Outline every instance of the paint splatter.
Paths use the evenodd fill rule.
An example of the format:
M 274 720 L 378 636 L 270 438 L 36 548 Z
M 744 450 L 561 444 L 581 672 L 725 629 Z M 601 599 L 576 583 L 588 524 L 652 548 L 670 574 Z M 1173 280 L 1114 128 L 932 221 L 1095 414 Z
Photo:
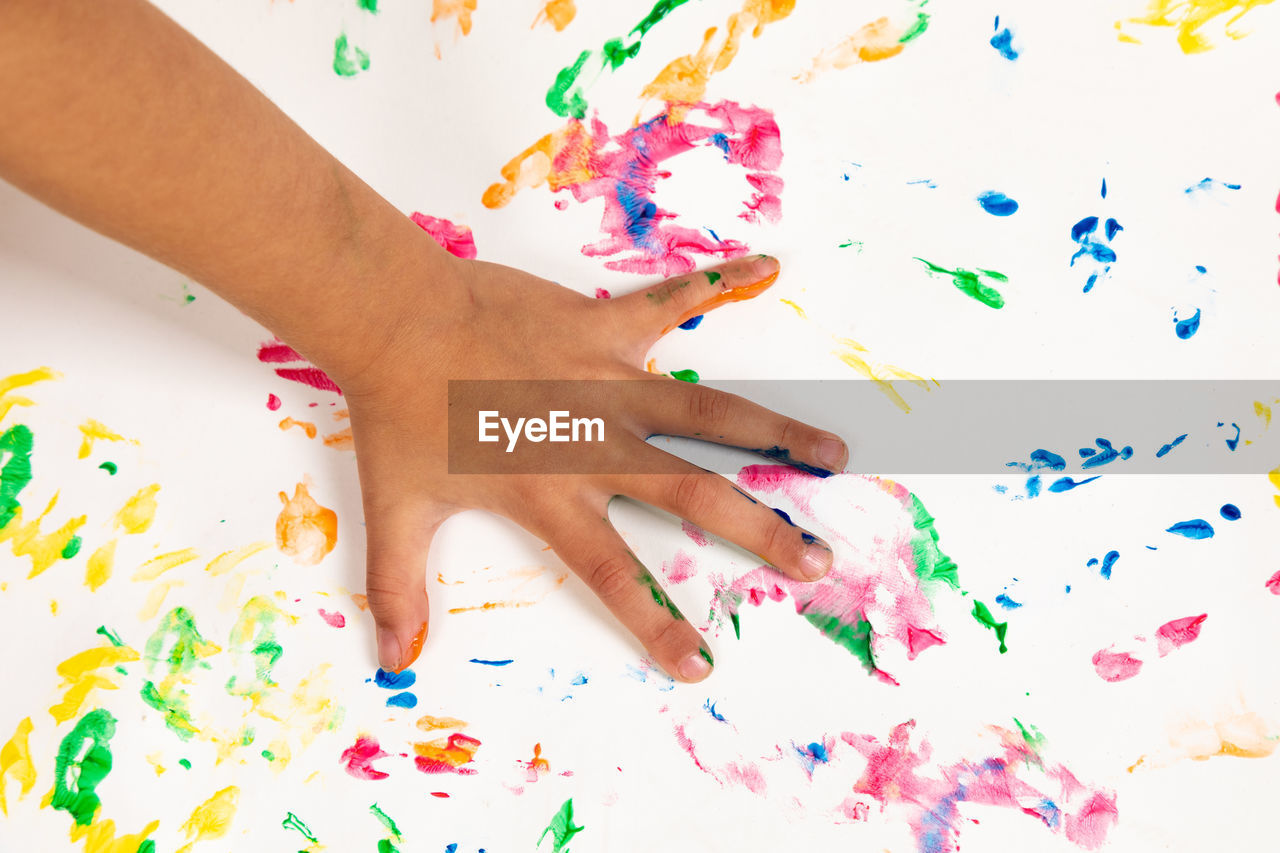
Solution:
M 29 739 L 34 725 L 29 716 L 19 722 L 12 737 L 0 749 L 0 814 L 8 816 L 8 803 L 6 797 L 7 778 L 11 777 L 19 783 L 19 799 L 26 797 L 35 785 L 37 777 L 36 768 L 30 752 Z
M 336 75 L 343 77 L 352 77 L 361 72 L 370 69 L 370 58 L 368 53 L 359 47 L 350 44 L 345 32 L 339 35 L 335 41 L 332 68 Z
M 56 758 L 54 787 L 50 803 L 54 809 L 66 811 L 72 816 L 78 826 L 90 826 L 102 804 L 96 790 L 112 769 L 113 761 L 109 743 L 116 733 L 116 719 L 104 709 L 97 709 L 85 715 L 61 741 Z
M 346 624 L 345 616 L 341 612 L 335 611 L 327 611 L 320 607 L 317 611 L 319 616 L 330 626 L 336 628 L 343 628 Z
M 1004 297 L 999 291 L 982 279 L 1002 283 L 1008 282 L 1008 276 L 993 270 L 979 269 L 975 272 L 961 268 L 949 269 L 934 264 L 922 258 L 916 257 L 915 259 L 924 263 L 929 274 L 933 276 L 938 274 L 950 277 L 955 287 L 968 296 L 992 308 L 999 309 L 1005 305 Z
M 979 195 L 977 199 L 983 210 L 994 216 L 1001 217 L 1007 217 L 1017 212 L 1019 205 L 1017 201 L 1000 192 L 988 191 Z
M 504 667 L 514 662 L 513 659 L 497 659 L 495 660 L 473 658 L 468 662 L 493 667 Z
M 1096 216 L 1087 216 L 1071 227 L 1071 238 L 1079 247 L 1070 260 L 1070 266 L 1074 267 L 1077 260 L 1087 256 L 1102 267 L 1091 273 L 1082 291 L 1088 293 L 1109 271 L 1118 258 L 1110 243 L 1123 228 L 1115 218 L 1108 218 L 1103 226 L 1102 232 L 1098 232 L 1100 219 Z
M 695 270 L 697 255 L 725 259 L 745 255 L 747 245 L 731 239 L 713 239 L 697 229 L 676 224 L 677 214 L 660 208 L 654 200 L 659 181 L 671 175 L 664 166 L 670 160 L 694 149 L 712 147 L 722 151 L 726 163 L 742 168 L 754 194 L 743 202 L 740 219 L 776 222 L 780 218 L 782 181 L 776 174 L 782 158 L 779 128 L 768 110 L 727 102 L 689 105 L 687 119 L 676 124 L 664 113 L 613 137 L 598 117 L 586 123 L 574 119 L 525 150 L 501 169 L 504 182 L 491 185 L 482 198 L 487 208 L 504 207 L 520 189 L 547 184 L 553 192 L 568 190 L 579 204 L 604 199 L 601 229 L 605 238 L 582 249 L 586 256 L 606 258 L 605 267 L 629 272 L 674 276 Z
M 386 707 L 392 707 L 410 709 L 416 707 L 418 703 L 418 699 L 416 695 L 410 692 L 402 692 L 390 696 L 386 701 Z
M 1159 627 L 1156 632 L 1157 653 L 1162 657 L 1174 650 L 1195 640 L 1199 637 L 1202 625 L 1207 620 L 1207 614 L 1172 620 Z
M 574 0 L 547 0 L 532 24 L 531 29 L 543 23 L 550 23 L 557 32 L 561 32 L 573 21 L 577 11 Z
M 1116 682 L 1136 677 L 1144 663 L 1127 652 L 1116 652 L 1109 649 L 1099 651 L 1093 655 L 1092 662 L 1096 672 L 1104 680 L 1110 682 Z
M 1239 508 L 1233 504 L 1227 503 L 1222 506 L 1219 511 L 1222 518 L 1228 521 L 1237 521 L 1243 516 Z
M 337 539 L 337 517 L 333 510 L 324 507 L 312 498 L 309 492 L 309 482 L 297 483 L 293 497 L 289 498 L 285 492 L 280 492 L 279 497 L 283 506 L 276 520 L 276 544 L 280 551 L 290 556 L 300 565 L 317 565 L 334 549 Z
M 78 451 L 77 458 L 82 459 L 88 458 L 92 451 L 96 441 L 127 442 L 137 445 L 137 440 L 129 440 L 111 430 L 101 423 L 92 419 L 87 419 L 79 428 L 82 435 L 81 443 Z
M 469 767 L 481 743 L 478 739 L 461 733 L 453 733 L 445 739 L 440 739 L 426 743 L 414 743 L 415 767 L 421 772 L 428 774 L 454 773 L 461 775 L 470 775 L 476 772 L 474 768 Z
M 1008 26 L 1001 29 L 999 16 L 996 16 L 994 25 L 995 34 L 990 38 L 989 43 L 1005 60 L 1016 61 L 1020 54 L 1012 45 L 1013 34 Z
M 1268 579 L 1265 585 L 1268 590 L 1274 595 L 1280 596 L 1280 571 L 1278 571 Z
M 539 837 L 537 846 L 541 847 L 543 840 L 550 834 L 553 846 L 552 853 L 567 853 L 569 841 L 586 827 L 574 824 L 574 813 L 573 802 L 571 798 L 565 801 Z
M 1274 0 L 1149 0 L 1147 14 L 1119 21 L 1115 24 L 1120 42 L 1140 43 L 1136 37 L 1126 32 L 1126 25 L 1176 28 L 1178 46 L 1185 55 L 1209 51 L 1214 45 L 1208 36 L 1201 32 L 1206 25 L 1224 15 L 1229 15 L 1223 26 L 1223 34 L 1234 41 L 1243 38 L 1249 33 L 1234 27 L 1248 12 L 1257 7 L 1267 5 Z
M 1175 333 L 1178 338 L 1184 340 L 1190 339 L 1199 331 L 1201 323 L 1201 309 L 1197 308 L 1191 317 L 1182 319 L 1178 319 L 1176 315 L 1174 319 L 1175 327 Z
M 907 382 L 927 391 L 931 388 L 929 381 L 920 376 L 895 365 L 873 362 L 871 352 L 860 343 L 850 338 L 835 337 L 834 339 L 839 348 L 832 352 L 845 364 L 867 379 L 871 380 L 882 393 L 900 409 L 905 412 L 911 412 L 910 405 L 895 385 L 895 381 Z
M 1203 519 L 1190 519 L 1192 520 L 1177 522 L 1165 530 L 1188 539 L 1201 540 L 1212 538 L 1215 532 L 1211 524 Z
M 416 682 L 416 673 L 411 669 L 407 668 L 398 673 L 392 672 L 380 668 L 375 672 L 374 683 L 380 688 L 392 690 L 403 690 L 412 687 Z
M 180 828 L 190 841 L 176 852 L 189 853 L 199 841 L 224 837 L 230 829 L 238 803 L 239 789 L 235 786 L 228 786 L 213 795 L 201 805 L 195 808 L 189 818 Z
M 1111 550 L 1105 554 L 1100 563 L 1097 558 L 1092 558 L 1088 560 L 1086 564 L 1088 568 L 1098 568 L 1100 576 L 1107 581 L 1111 579 L 1113 569 L 1120 556 L 1119 552 L 1115 550 Z
M 389 756 L 389 753 L 384 752 L 375 738 L 365 735 L 360 735 L 353 746 L 346 748 L 341 755 L 340 760 L 349 775 L 361 780 L 379 780 L 388 778 L 389 774 L 373 767 L 373 761 Z

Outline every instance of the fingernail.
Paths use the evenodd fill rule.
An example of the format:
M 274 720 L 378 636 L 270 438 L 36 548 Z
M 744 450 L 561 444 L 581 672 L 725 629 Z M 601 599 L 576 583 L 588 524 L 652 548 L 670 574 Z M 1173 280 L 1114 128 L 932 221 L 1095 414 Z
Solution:
M 687 657 L 681 662 L 678 668 L 678 673 L 682 679 L 692 682 L 701 681 L 709 675 L 712 669 L 712 659 L 709 651 L 700 648 L 698 652 Z
M 428 627 L 426 622 L 424 622 L 417 633 L 412 638 L 401 662 L 401 669 L 406 668 L 412 665 L 416 661 L 419 656 L 424 643 Z
M 824 437 L 819 441 L 816 453 L 818 462 L 825 468 L 834 473 L 840 473 L 848 462 L 848 449 L 844 442 L 837 438 L 831 437 Z
M 762 280 L 772 276 L 776 275 L 779 270 L 779 263 L 777 259 L 768 255 L 761 254 L 751 257 L 750 272 L 754 280 Z
M 815 581 L 826 575 L 833 566 L 833 554 L 830 548 L 826 543 L 810 534 L 804 534 L 808 546 L 801 558 L 799 568 L 801 573 L 807 580 Z
M 376 636 L 378 651 L 379 664 L 382 669 L 388 672 L 400 672 L 401 646 L 394 632 L 389 629 L 379 627 L 376 632 Z

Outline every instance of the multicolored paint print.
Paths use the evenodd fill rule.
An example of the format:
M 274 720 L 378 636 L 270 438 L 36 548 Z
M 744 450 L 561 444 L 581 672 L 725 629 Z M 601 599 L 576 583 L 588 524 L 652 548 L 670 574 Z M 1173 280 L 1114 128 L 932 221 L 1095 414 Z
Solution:
M 1134 32 L 1137 27 L 1155 27 L 1176 29 L 1177 43 L 1184 54 L 1204 53 L 1215 46 L 1215 39 L 1204 30 L 1211 26 L 1228 39 L 1238 40 L 1247 36 L 1249 31 L 1240 26 L 1242 18 L 1254 8 L 1269 5 L 1274 0 L 1148 0 L 1148 9 L 1145 14 L 1117 21 L 1115 25 L 1120 41 L 1137 44 L 1141 42 Z
M 727 728 L 705 717 L 698 721 L 693 718 L 674 724 L 675 739 L 697 768 L 726 787 L 743 787 L 760 796 L 769 796 L 772 788 L 788 786 L 798 770 L 811 780 L 820 766 L 826 784 L 819 788 L 802 781 L 794 787 L 807 810 L 823 812 L 839 824 L 872 821 L 872 804 L 887 819 L 904 819 L 920 853 L 957 853 L 964 848 L 960 840 L 965 826 L 974 821 L 965 814 L 968 804 L 1009 809 L 1039 823 L 1044 829 L 1088 850 L 1101 849 L 1119 816 L 1115 792 L 1083 782 L 1065 766 L 1048 761 L 1046 738 L 1033 727 L 1014 720 L 1017 731 L 1002 725 L 990 725 L 981 745 L 967 755 L 944 763 L 936 758 L 927 739 L 917 732 L 914 719 L 894 726 L 883 740 L 875 735 L 846 731 L 821 736 L 807 745 L 778 744 L 761 751 L 762 758 L 723 759 L 725 745 L 735 736 Z M 778 760 L 791 754 L 793 761 Z

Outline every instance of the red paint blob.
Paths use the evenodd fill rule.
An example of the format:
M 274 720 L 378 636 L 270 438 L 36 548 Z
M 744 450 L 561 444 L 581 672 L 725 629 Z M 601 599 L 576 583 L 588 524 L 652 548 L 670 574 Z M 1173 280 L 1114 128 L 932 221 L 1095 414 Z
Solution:
M 1280 596 L 1280 571 L 1276 571 L 1266 583 L 1267 589 L 1274 595 Z
M 450 794 L 443 792 L 431 792 L 431 796 L 439 798 L 449 798 Z
M 346 623 L 345 617 L 342 613 L 337 611 L 331 612 L 325 610 L 321 608 L 317 612 L 323 620 L 329 625 L 335 628 L 344 628 Z
M 1141 660 L 1135 658 L 1127 652 L 1113 652 L 1109 650 L 1100 650 L 1092 657 L 1092 662 L 1097 673 L 1103 680 L 1110 682 L 1116 682 L 1130 679 L 1138 674 L 1143 664 Z
M 562 211 L 568 208 L 568 202 L 564 199 L 560 199 L 555 201 L 554 205 L 556 209 Z
M 1197 639 L 1202 625 L 1207 618 L 1207 614 L 1173 620 L 1161 626 L 1156 631 L 1157 646 L 1160 656 L 1164 656 L 1170 652 Z
M 378 780 L 387 778 L 389 774 L 372 767 L 372 761 L 390 755 L 382 750 L 377 740 L 368 736 L 359 736 L 353 746 L 343 751 L 340 760 L 345 766 L 347 772 L 355 778 L 367 780 Z
M 274 394 L 268 394 L 267 408 L 272 411 L 278 411 L 281 407 L 282 403 L 279 397 Z
M 611 299 L 611 292 L 603 288 L 596 288 L 594 295 L 596 299 Z

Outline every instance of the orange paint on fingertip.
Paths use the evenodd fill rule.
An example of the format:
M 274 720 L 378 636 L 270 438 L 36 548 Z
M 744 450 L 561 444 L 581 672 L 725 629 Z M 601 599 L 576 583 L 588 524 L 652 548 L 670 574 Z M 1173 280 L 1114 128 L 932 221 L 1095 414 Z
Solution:
M 407 647 L 402 653 L 396 672 L 400 672 L 409 667 L 415 662 L 420 655 L 426 636 L 428 628 L 428 624 L 424 621 L 418 631 L 411 639 Z
M 772 273 L 761 279 L 755 280 L 743 285 L 719 289 L 711 296 L 685 312 L 677 322 L 665 328 L 663 334 L 668 333 L 686 321 L 728 303 L 744 301 L 754 298 L 766 290 L 776 282 L 781 269 L 775 269 Z M 725 280 L 721 278 L 712 286 L 718 286 Z M 762 259 L 768 256 L 761 256 Z

